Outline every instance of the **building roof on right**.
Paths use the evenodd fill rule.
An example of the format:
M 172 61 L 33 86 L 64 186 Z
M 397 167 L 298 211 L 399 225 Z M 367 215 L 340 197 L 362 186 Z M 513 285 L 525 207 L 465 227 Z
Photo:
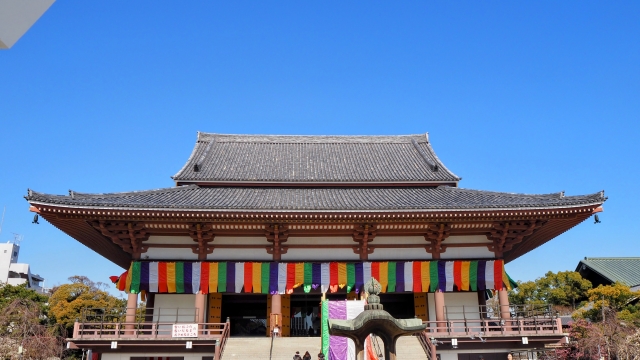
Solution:
M 601 285 L 608 285 L 617 282 L 624 284 L 631 287 L 637 287 L 640 283 L 640 257 L 586 257 L 577 264 L 576 271 L 580 273 L 583 277 L 591 281 L 594 287 Z

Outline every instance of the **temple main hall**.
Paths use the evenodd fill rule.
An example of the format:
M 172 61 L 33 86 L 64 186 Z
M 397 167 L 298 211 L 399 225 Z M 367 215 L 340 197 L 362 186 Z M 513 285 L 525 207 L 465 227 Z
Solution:
M 461 180 L 437 157 L 427 134 L 392 136 L 306 136 L 230 135 L 199 132 L 192 153 L 167 188 L 116 193 L 85 193 L 73 190 L 62 196 L 28 190 L 30 209 L 73 238 L 123 269 L 116 286 L 128 295 L 127 310 L 86 309 L 68 341 L 71 347 L 89 349 L 105 360 L 162 357 L 197 359 L 230 357 L 234 339 L 271 339 L 316 338 L 319 352 L 322 333 L 321 300 L 350 302 L 365 299 L 364 284 L 373 277 L 382 285 L 380 300 L 387 312 L 396 318 L 419 318 L 427 329 L 406 341 L 415 341 L 425 359 L 505 359 L 508 352 L 525 353 L 556 347 L 567 339 L 558 317 L 546 306 L 535 308 L 509 303 L 508 292 L 515 284 L 508 274 L 509 263 L 574 227 L 601 210 L 606 198 L 603 192 L 569 197 L 562 192 L 547 194 L 521 194 L 461 188 Z M 142 313 L 135 308 L 143 296 L 147 306 Z

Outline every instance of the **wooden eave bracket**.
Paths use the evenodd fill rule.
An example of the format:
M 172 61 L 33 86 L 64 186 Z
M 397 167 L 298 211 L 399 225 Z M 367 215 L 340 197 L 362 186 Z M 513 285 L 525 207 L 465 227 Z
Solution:
M 273 261 L 281 261 L 281 254 L 286 254 L 288 250 L 288 246 L 282 246 L 281 244 L 287 241 L 289 236 L 289 228 L 287 224 L 269 224 L 265 226 L 265 236 L 268 242 L 272 243 L 272 246 L 267 246 L 266 249 L 267 253 L 273 256 Z
M 356 224 L 353 232 L 352 237 L 353 241 L 358 243 L 358 246 L 352 247 L 354 253 L 359 255 L 361 260 L 368 260 L 368 255 L 373 253 L 375 249 L 374 247 L 368 244 L 373 241 L 376 236 L 377 226 L 376 224 Z
M 452 228 L 450 224 L 442 223 L 438 224 L 430 224 L 427 229 L 427 232 L 424 236 L 425 240 L 431 244 L 425 246 L 425 252 L 432 254 L 434 259 L 440 259 L 440 254 L 446 252 L 447 246 L 442 244 L 443 241 L 450 236 Z
M 275 250 L 274 246 L 267 246 L 265 248 L 268 254 L 272 255 L 277 252 L 273 251 Z M 282 254 L 286 254 L 289 248 L 288 246 L 280 246 L 279 249 L 279 253 Z
M 194 241 L 198 243 L 197 245 L 192 247 L 192 252 L 199 255 L 199 260 L 202 260 L 206 259 L 206 255 L 210 254 L 214 251 L 215 247 L 209 244 L 214 241 L 215 235 L 213 232 L 213 228 L 211 224 L 196 223 L 189 227 L 189 235 L 192 239 Z
M 150 235 L 146 230 L 142 224 L 132 223 L 131 222 L 125 223 L 101 221 L 94 221 L 89 223 L 104 236 L 110 239 L 114 243 L 122 248 L 122 250 L 130 254 L 135 258 L 139 258 L 141 254 L 146 252 L 150 246 L 142 244 L 147 241 Z
M 519 221 L 497 222 L 494 223 L 490 232 L 486 235 L 488 240 L 493 242 L 487 245 L 488 249 L 496 254 L 497 257 L 502 257 L 505 252 L 511 250 L 515 244 L 522 242 L 524 238 L 532 234 L 537 229 L 543 226 L 548 221 L 544 220 L 528 220 L 524 221 Z

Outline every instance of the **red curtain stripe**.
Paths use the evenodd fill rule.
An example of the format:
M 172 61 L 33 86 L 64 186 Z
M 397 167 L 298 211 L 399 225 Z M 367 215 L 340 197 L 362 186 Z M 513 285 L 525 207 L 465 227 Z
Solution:
M 202 262 L 201 265 L 200 289 L 200 290 L 203 294 L 207 294 L 209 293 L 208 289 L 209 285 L 209 263 L 207 262 Z
M 494 288 L 497 290 L 502 290 L 504 286 L 503 283 L 503 260 L 495 260 L 494 265 Z
M 458 291 L 461 291 L 462 287 L 462 262 L 460 261 L 454 261 L 454 283 L 457 288 Z
M 244 292 L 248 293 L 252 292 L 253 269 L 253 263 L 251 262 L 245 262 L 244 265 Z
M 417 261 L 413 261 L 413 292 L 417 292 L 415 293 L 421 292 L 421 262 Z M 406 283 L 405 286 L 409 286 Z
M 158 265 L 158 289 L 159 293 L 166 293 L 168 292 L 167 279 L 167 271 L 166 262 L 159 262 Z

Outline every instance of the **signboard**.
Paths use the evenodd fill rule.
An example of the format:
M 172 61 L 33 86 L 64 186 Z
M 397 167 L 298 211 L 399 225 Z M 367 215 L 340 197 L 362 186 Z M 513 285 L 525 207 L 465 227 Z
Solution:
M 198 324 L 172 324 L 172 337 L 175 338 L 194 337 L 198 337 Z

